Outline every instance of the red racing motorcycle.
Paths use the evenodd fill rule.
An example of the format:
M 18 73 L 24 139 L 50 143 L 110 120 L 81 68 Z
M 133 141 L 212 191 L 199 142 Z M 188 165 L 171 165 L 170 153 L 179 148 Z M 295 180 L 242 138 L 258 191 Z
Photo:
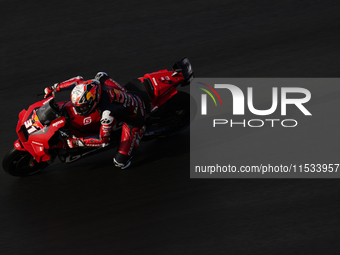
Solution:
M 96 111 L 86 117 L 78 115 L 70 101 L 55 102 L 54 96 L 32 104 L 27 110 L 22 110 L 19 114 L 19 119 L 16 130 L 18 137 L 14 144 L 14 148 L 9 149 L 3 159 L 2 166 L 7 173 L 14 176 L 28 176 L 37 173 L 48 166 L 58 157 L 62 163 L 70 163 L 89 155 L 119 146 L 122 123 L 117 123 L 112 129 L 109 146 L 103 147 L 87 147 L 69 148 L 66 141 L 70 138 L 83 137 L 97 135 L 100 127 L 100 114 Z M 144 100 L 146 107 L 146 130 L 142 140 L 147 140 L 174 135 L 190 125 L 190 110 L 195 114 L 196 106 L 190 107 L 190 95 L 182 91 L 178 91 L 176 87 L 189 85 L 193 75 L 193 70 L 187 57 L 176 63 L 171 71 L 166 69 L 146 74 L 140 78 L 131 80 L 124 87 L 131 92 L 138 93 Z

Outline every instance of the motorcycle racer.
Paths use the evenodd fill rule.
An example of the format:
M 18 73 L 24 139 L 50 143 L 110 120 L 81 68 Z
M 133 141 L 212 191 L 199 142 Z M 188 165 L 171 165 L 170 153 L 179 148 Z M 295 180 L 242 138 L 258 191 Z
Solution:
M 70 148 L 88 146 L 99 147 L 108 145 L 112 129 L 118 121 L 123 123 L 121 139 L 119 147 L 113 159 L 115 166 L 124 169 L 130 166 L 132 157 L 145 131 L 145 106 L 141 97 L 137 94 L 130 92 L 108 76 L 105 72 L 98 72 L 94 79 L 86 81 L 80 76 L 75 77 L 60 83 L 57 83 L 52 86 L 45 88 L 45 98 L 56 92 L 66 90 L 72 90 L 71 95 L 71 101 L 76 112 L 81 116 L 87 116 L 97 110 L 101 116 L 101 124 L 99 134 L 94 137 L 84 137 L 66 140 Z

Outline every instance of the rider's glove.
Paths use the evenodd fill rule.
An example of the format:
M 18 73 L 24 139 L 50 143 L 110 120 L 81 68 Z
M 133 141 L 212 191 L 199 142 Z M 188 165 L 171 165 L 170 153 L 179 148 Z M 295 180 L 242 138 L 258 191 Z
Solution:
M 68 145 L 70 148 L 81 147 L 85 146 L 83 141 L 81 139 L 77 138 L 78 139 L 68 139 L 67 141 Z
M 46 98 L 52 95 L 54 95 L 54 92 L 57 91 L 58 91 L 58 86 L 59 84 L 57 83 L 52 86 L 48 87 L 47 86 L 44 90 L 45 94 L 44 98 Z
M 105 79 L 106 81 L 109 77 L 107 73 L 103 72 L 98 72 L 95 77 L 95 79 L 99 80 L 97 81 L 105 82 Z

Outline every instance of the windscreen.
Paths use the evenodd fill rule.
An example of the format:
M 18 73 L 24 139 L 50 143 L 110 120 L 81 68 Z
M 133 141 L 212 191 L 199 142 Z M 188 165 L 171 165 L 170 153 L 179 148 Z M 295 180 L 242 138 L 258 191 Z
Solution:
M 51 121 L 56 120 L 54 119 L 58 118 L 58 114 L 57 110 L 55 106 L 56 105 L 53 99 L 52 100 L 47 103 L 46 103 L 41 107 L 38 109 L 36 113 L 42 125 L 49 125 Z

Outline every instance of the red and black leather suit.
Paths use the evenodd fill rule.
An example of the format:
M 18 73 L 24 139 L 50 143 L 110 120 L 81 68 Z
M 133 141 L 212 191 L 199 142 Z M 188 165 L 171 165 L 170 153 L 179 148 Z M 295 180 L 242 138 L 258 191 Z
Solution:
M 101 115 L 101 125 L 98 137 L 83 137 L 78 145 L 79 147 L 83 143 L 87 146 L 104 146 L 108 144 L 112 129 L 117 122 L 123 122 L 121 141 L 117 152 L 114 158 L 114 162 L 116 166 L 124 168 L 127 167 L 130 162 L 134 149 L 138 147 L 139 142 L 142 137 L 144 132 L 145 112 L 145 108 L 144 103 L 139 95 L 131 93 L 112 79 L 104 72 L 99 72 L 95 78 L 101 83 L 101 94 L 97 109 Z M 55 91 L 70 90 L 80 83 L 84 82 L 84 80 L 80 75 L 58 84 L 54 86 Z

